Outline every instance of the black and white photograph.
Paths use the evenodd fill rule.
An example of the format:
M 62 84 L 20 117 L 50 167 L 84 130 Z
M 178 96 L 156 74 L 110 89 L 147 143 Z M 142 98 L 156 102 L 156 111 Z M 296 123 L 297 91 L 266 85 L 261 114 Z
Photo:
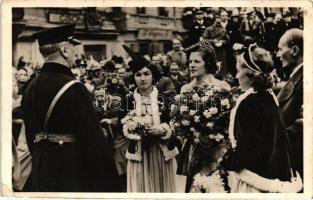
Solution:
M 10 124 L 11 132 L 4 133 L 10 138 L 11 150 L 5 154 L 12 154 L 11 169 L 12 193 L 186 193 L 213 193 L 206 196 L 219 193 L 284 193 L 303 194 L 307 192 L 304 186 L 313 176 L 305 176 L 304 156 L 304 95 L 304 37 L 306 8 L 295 5 L 288 7 L 240 7 L 236 6 L 214 7 L 193 5 L 160 7 L 113 6 L 109 7 L 100 6 L 70 7 L 58 5 L 54 7 L 50 6 L 11 7 L 11 37 L 11 48 L 4 49 L 13 57 L 1 57 L 8 60 L 11 66 L 1 66 L 6 69 L 12 89 L 9 95 L 12 102 Z M 312 155 L 307 155 L 310 161 Z

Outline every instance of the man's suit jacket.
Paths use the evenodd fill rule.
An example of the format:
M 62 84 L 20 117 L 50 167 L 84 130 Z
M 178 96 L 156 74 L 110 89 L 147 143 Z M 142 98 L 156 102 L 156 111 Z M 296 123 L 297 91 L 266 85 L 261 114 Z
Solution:
M 301 118 L 301 107 L 303 104 L 303 67 L 301 67 L 290 79 L 282 89 L 278 95 L 278 98 L 283 119 L 285 124 L 287 128 L 287 132 L 289 137 L 293 155 L 294 168 L 302 175 L 303 169 L 303 127 L 302 123 L 297 123 L 297 119 Z
M 173 83 L 175 87 L 176 93 L 179 94 L 180 92 L 181 87 L 186 84 L 188 83 L 188 79 L 184 77 L 179 74 L 177 75 L 177 79 L 174 79 L 171 75 L 170 78 L 171 78 Z

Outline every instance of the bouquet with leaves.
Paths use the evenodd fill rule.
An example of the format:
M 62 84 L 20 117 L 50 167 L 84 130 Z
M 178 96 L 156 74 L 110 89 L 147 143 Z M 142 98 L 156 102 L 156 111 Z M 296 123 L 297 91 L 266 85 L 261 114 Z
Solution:
M 137 116 L 135 110 L 131 110 L 133 111 L 128 112 L 126 116 L 121 120 L 121 122 L 123 126 L 123 131 L 126 137 L 132 140 L 142 140 L 142 138 L 148 135 L 148 131 L 149 127 L 152 123 L 152 116 L 150 115 Z
M 206 143 L 212 141 L 220 143 L 224 143 L 227 139 L 228 125 L 230 112 L 233 102 L 234 104 L 233 94 L 231 90 L 224 87 L 216 86 L 203 85 L 201 86 L 196 86 L 188 88 L 183 94 L 175 96 L 174 102 L 171 106 L 171 112 L 170 114 L 172 119 L 170 124 L 176 135 L 183 138 L 187 137 L 188 138 L 192 137 L 194 145 L 201 143 Z

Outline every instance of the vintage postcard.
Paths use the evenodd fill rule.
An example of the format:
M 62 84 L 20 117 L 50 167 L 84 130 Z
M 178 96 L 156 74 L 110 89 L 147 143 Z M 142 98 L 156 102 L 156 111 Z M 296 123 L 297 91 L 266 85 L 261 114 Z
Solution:
M 74 1 L 4 0 L 1 4 L 1 152 L 1 196 L 12 197 L 31 197 L 131 199 L 135 198 L 150 199 L 265 199 L 309 199 L 313 197 L 312 101 L 313 77 L 312 59 L 313 3 L 309 1 L 241 1 L 220 0 L 210 1 L 160 1 L 155 0 L 139 1 Z

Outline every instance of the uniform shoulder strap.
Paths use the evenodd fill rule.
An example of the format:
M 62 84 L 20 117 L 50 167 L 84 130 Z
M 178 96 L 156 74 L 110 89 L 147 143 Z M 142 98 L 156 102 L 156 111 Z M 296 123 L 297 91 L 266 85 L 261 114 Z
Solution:
M 63 86 L 58 92 L 51 103 L 47 112 L 44 123 L 44 131 L 48 131 L 47 130 L 48 121 L 53 110 L 53 109 L 55 106 L 60 97 L 64 94 L 64 92 L 74 84 L 80 82 L 77 80 L 74 80 L 70 81 Z

